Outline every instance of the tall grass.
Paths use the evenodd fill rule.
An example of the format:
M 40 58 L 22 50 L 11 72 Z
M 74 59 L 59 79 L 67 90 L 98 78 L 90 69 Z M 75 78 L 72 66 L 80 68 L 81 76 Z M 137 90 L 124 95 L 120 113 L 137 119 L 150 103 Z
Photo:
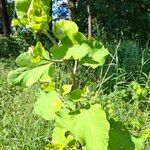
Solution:
M 50 123 L 34 115 L 33 108 L 35 101 L 35 96 L 34 91 L 36 90 L 36 86 L 35 86 L 31 88 L 25 89 L 18 87 L 14 87 L 7 84 L 7 75 L 9 71 L 16 67 L 14 63 L 14 60 L 10 60 L 2 59 L 0 61 L 0 114 L 0 150 L 34 150 L 43 149 L 43 148 L 48 142 L 50 138 L 51 128 Z

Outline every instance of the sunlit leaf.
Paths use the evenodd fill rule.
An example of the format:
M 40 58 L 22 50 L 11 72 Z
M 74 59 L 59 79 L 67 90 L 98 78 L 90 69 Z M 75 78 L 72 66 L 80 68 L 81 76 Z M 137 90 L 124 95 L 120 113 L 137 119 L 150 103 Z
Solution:
M 65 56 L 64 59 L 68 59 L 67 60 L 72 58 L 76 60 L 79 59 L 80 59 L 87 55 L 91 48 L 86 44 L 84 43 L 80 45 L 78 44 L 77 44 L 72 47 L 67 50 L 69 51 L 67 51 Z
M 55 82 L 51 81 L 49 83 L 43 84 L 41 88 L 42 88 L 43 91 L 48 92 L 55 90 Z
M 70 115 L 64 112 L 61 114 L 61 118 L 57 118 L 57 123 L 71 132 L 75 137 L 75 139 L 79 140 L 85 147 L 86 149 L 86 146 L 88 150 L 107 150 L 109 137 L 109 123 L 107 120 L 106 115 L 102 108 L 99 104 L 94 104 L 96 105 L 92 105 L 89 109 L 81 109 L 80 112 L 75 115 Z
M 144 140 L 142 138 L 138 138 L 131 136 L 133 137 L 131 137 L 133 142 L 135 146 L 135 150 L 144 150 Z
M 65 129 L 57 127 L 55 127 L 53 131 L 52 138 L 52 144 L 56 145 L 60 145 L 60 146 L 62 149 L 65 148 L 70 141 L 74 139 L 73 138 L 71 135 L 67 135 L 66 137 L 66 133 L 67 131 Z
M 25 67 L 16 69 L 17 70 L 10 71 L 8 75 L 8 82 L 11 84 L 15 84 L 19 85 L 30 86 L 41 79 L 43 82 L 47 82 L 51 81 L 51 77 L 49 75 L 49 67 L 52 65 L 50 64 L 47 64 L 43 65 L 32 68 Z
M 31 2 L 31 0 L 15 0 L 15 8 L 17 15 L 17 16 L 20 20 L 24 18 L 27 18 L 27 12 Z
M 38 115 L 47 120 L 54 120 L 56 117 L 56 112 L 59 111 L 62 105 L 62 103 L 56 91 L 52 91 L 46 94 L 45 92 L 41 91 L 37 99 L 37 103 L 36 101 L 34 108 L 34 112 Z
M 102 45 L 103 44 L 94 39 L 90 39 L 88 40 L 87 41 L 87 42 L 91 48 L 88 54 L 88 56 L 84 57 L 81 61 L 80 63 L 85 66 L 89 66 L 93 68 L 94 69 L 98 67 L 99 66 L 103 65 L 105 61 L 108 54 L 109 54 L 107 49 Z
M 28 54 L 30 53 L 24 52 L 20 54 L 16 59 L 16 64 L 20 67 L 27 67 L 32 65 L 31 60 L 31 56 Z
M 28 23 L 27 27 L 36 32 L 40 30 L 47 30 L 48 28 L 49 16 L 48 12 L 50 11 L 46 9 L 49 4 L 48 2 L 51 2 L 48 0 L 32 0 L 30 6 L 28 10 Z M 43 1 L 44 2 L 47 4 L 45 9 L 44 5 L 45 6 L 44 4 L 43 6 Z
M 36 63 L 41 61 L 42 57 L 44 60 L 44 58 L 49 59 L 49 54 L 48 53 L 44 48 L 41 43 L 41 42 L 38 41 L 35 47 L 33 47 L 31 54 L 32 58 L 31 56 L 31 60 L 32 62 L 36 62 Z
M 65 84 L 61 87 L 61 93 L 62 91 L 63 95 L 65 95 L 71 92 L 72 86 L 73 85 Z
M 78 27 L 74 22 L 67 20 L 60 20 L 62 21 L 57 21 L 54 26 L 53 29 L 54 35 L 60 40 L 61 40 L 67 36 L 73 36 L 71 35 L 77 32 L 78 32 Z

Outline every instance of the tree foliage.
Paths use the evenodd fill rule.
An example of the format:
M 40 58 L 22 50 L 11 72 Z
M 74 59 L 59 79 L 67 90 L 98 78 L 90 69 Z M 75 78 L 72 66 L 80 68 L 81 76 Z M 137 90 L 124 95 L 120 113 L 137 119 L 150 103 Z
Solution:
M 85 30 L 87 27 L 87 20 L 84 19 L 87 18 L 87 5 L 91 6 L 90 7 L 92 18 L 93 30 L 93 34 L 96 36 L 103 37 L 104 40 L 108 39 L 112 40 L 114 39 L 118 39 L 123 35 L 129 38 L 130 39 L 134 39 L 138 36 L 147 40 L 150 33 L 149 34 L 150 29 L 149 14 L 149 7 L 150 3 L 149 0 L 143 0 L 145 1 L 137 0 L 132 1 L 130 0 L 116 0 L 118 1 L 112 0 L 100 0 L 102 1 L 96 0 L 79 0 L 77 9 L 76 18 L 78 23 L 81 30 L 85 32 Z

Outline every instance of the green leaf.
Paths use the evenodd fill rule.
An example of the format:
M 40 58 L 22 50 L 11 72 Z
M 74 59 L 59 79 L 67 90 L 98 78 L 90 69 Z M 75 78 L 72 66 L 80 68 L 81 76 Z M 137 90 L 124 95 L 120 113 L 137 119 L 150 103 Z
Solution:
M 13 19 L 11 23 L 12 26 L 22 26 L 22 23 L 18 20 L 20 19 Z
M 50 52 L 54 58 L 55 59 L 63 59 L 63 58 L 66 54 L 66 53 L 70 47 L 74 46 L 73 45 L 71 41 L 68 37 L 65 38 L 61 41 L 62 42 L 57 45 L 55 45 L 50 48 Z
M 38 66 L 34 68 L 22 67 L 24 68 L 19 68 L 15 70 L 9 72 L 8 77 L 8 83 L 13 84 L 28 86 L 30 86 L 36 82 L 40 80 L 44 81 L 42 82 L 47 82 L 51 81 L 51 77 L 49 75 L 49 67 L 52 65 L 50 64 L 46 64 L 44 65 Z
M 19 76 L 28 69 L 26 68 L 28 67 L 24 67 L 20 68 L 15 69 L 17 70 L 10 71 L 7 77 L 7 82 L 10 84 L 16 84 L 16 83 L 15 79 L 19 77 L 17 76 Z
M 135 147 L 133 142 L 132 141 L 131 136 L 128 130 L 123 126 L 121 122 L 116 122 L 115 120 L 111 119 L 110 120 L 110 128 L 109 135 L 110 139 L 109 142 L 109 146 L 110 150 L 135 150 Z
M 27 12 L 31 2 L 31 0 L 15 0 L 15 8 L 17 15 L 17 17 L 21 20 L 25 18 L 27 18 Z
M 80 61 L 81 65 L 88 66 L 92 67 L 94 69 L 99 66 L 103 65 L 106 59 L 106 56 L 109 54 L 107 49 L 99 42 L 96 40 L 92 38 L 88 40 L 87 41 L 87 45 L 88 43 L 91 48 L 89 54 L 88 52 L 88 56 L 84 57 L 81 61 L 81 63 Z
M 87 55 L 88 53 L 91 49 L 87 44 L 84 43 L 80 45 L 78 44 L 77 44 L 72 47 L 67 50 L 69 51 L 67 51 L 65 56 L 64 59 L 69 60 L 67 59 L 72 59 L 72 58 L 76 60 L 80 59 Z
M 74 99 L 72 100 L 76 100 L 80 99 L 83 92 L 81 89 L 76 89 L 72 91 L 69 93 L 69 95 L 71 100 Z
M 86 146 L 88 150 L 107 150 L 109 137 L 109 123 L 107 120 L 106 115 L 101 106 L 102 105 L 96 104 L 94 105 L 93 105 L 88 109 L 81 109 L 80 112 L 75 115 L 70 115 L 64 112 L 59 116 L 62 118 L 57 118 L 56 122 L 61 126 L 66 129 L 70 131 L 75 137 L 75 139 L 80 141 L 84 147 L 85 146 Z
M 99 63 L 95 61 L 90 57 L 86 56 L 87 57 L 82 58 L 80 62 L 80 64 L 85 66 L 90 67 L 94 69 L 98 67 L 99 65 Z
M 108 54 L 108 50 L 103 47 L 102 48 L 97 50 L 93 55 L 92 57 L 94 61 L 98 62 L 100 64 L 98 65 L 103 65 L 105 61 L 106 57 L 109 53 Z
M 34 112 L 38 115 L 47 120 L 54 120 L 56 117 L 56 112 L 60 110 L 61 108 L 62 103 L 56 91 L 52 91 L 47 94 L 45 92 L 41 91 L 37 99 L 37 103 L 36 101 L 34 108 Z
M 60 20 L 62 21 L 57 21 L 54 26 L 53 28 L 53 32 L 56 37 L 60 40 L 64 39 L 66 36 L 71 37 L 72 37 L 73 34 L 77 32 L 78 32 L 78 27 L 74 22 L 67 20 Z
M 32 66 L 31 59 L 31 57 L 29 53 L 25 52 L 21 53 L 16 59 L 16 64 L 20 67 L 25 67 Z
M 42 85 L 41 87 L 43 91 L 48 92 L 55 90 L 55 82 L 52 81 L 48 83 Z
M 15 0 L 15 9 L 17 14 L 18 20 L 19 21 L 15 20 L 11 23 L 14 25 L 25 26 L 35 32 L 43 30 L 47 30 L 48 29 L 48 25 L 47 25 L 50 19 L 49 16 L 49 7 L 50 1 L 48 0 Z
M 81 44 L 85 42 L 87 39 L 81 32 L 76 32 L 78 33 L 74 33 L 72 39 L 73 43 Z

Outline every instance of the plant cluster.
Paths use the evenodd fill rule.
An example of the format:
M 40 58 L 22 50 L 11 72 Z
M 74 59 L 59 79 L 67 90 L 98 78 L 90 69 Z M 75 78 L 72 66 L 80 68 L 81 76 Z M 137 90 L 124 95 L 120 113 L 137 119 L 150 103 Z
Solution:
M 121 122 L 118 122 L 110 116 L 103 108 L 99 102 L 99 99 L 96 92 L 91 91 L 90 84 L 87 82 L 80 86 L 80 80 L 77 73 L 78 66 L 83 67 L 89 67 L 93 69 L 97 68 L 103 65 L 108 54 L 108 51 L 101 42 L 98 41 L 93 38 L 87 39 L 82 33 L 78 31 L 78 27 L 73 21 L 58 21 L 53 28 L 53 33 L 57 41 L 47 32 L 48 28 L 47 25 L 50 18 L 48 14 L 49 0 L 16 0 L 15 2 L 18 19 L 13 20 L 13 25 L 17 25 L 24 26 L 32 31 L 36 33 L 42 33 L 47 35 L 54 45 L 47 50 L 46 51 L 41 42 L 37 41 L 36 45 L 29 47 L 28 51 L 21 54 L 17 57 L 16 62 L 19 68 L 10 72 L 8 75 L 8 83 L 16 85 L 31 86 L 35 83 L 39 82 L 39 91 L 37 94 L 37 100 L 34 107 L 34 112 L 46 120 L 50 121 L 54 124 L 54 128 L 52 132 L 52 141 L 44 148 L 57 150 L 68 149 L 107 150 L 108 149 L 115 150 L 125 149 L 123 150 L 143 149 L 143 143 L 136 138 L 131 136 L 128 130 L 123 126 Z M 58 72 L 60 64 L 65 66 L 68 71 L 69 69 L 70 79 L 61 85 L 57 85 L 56 78 L 59 74 Z

